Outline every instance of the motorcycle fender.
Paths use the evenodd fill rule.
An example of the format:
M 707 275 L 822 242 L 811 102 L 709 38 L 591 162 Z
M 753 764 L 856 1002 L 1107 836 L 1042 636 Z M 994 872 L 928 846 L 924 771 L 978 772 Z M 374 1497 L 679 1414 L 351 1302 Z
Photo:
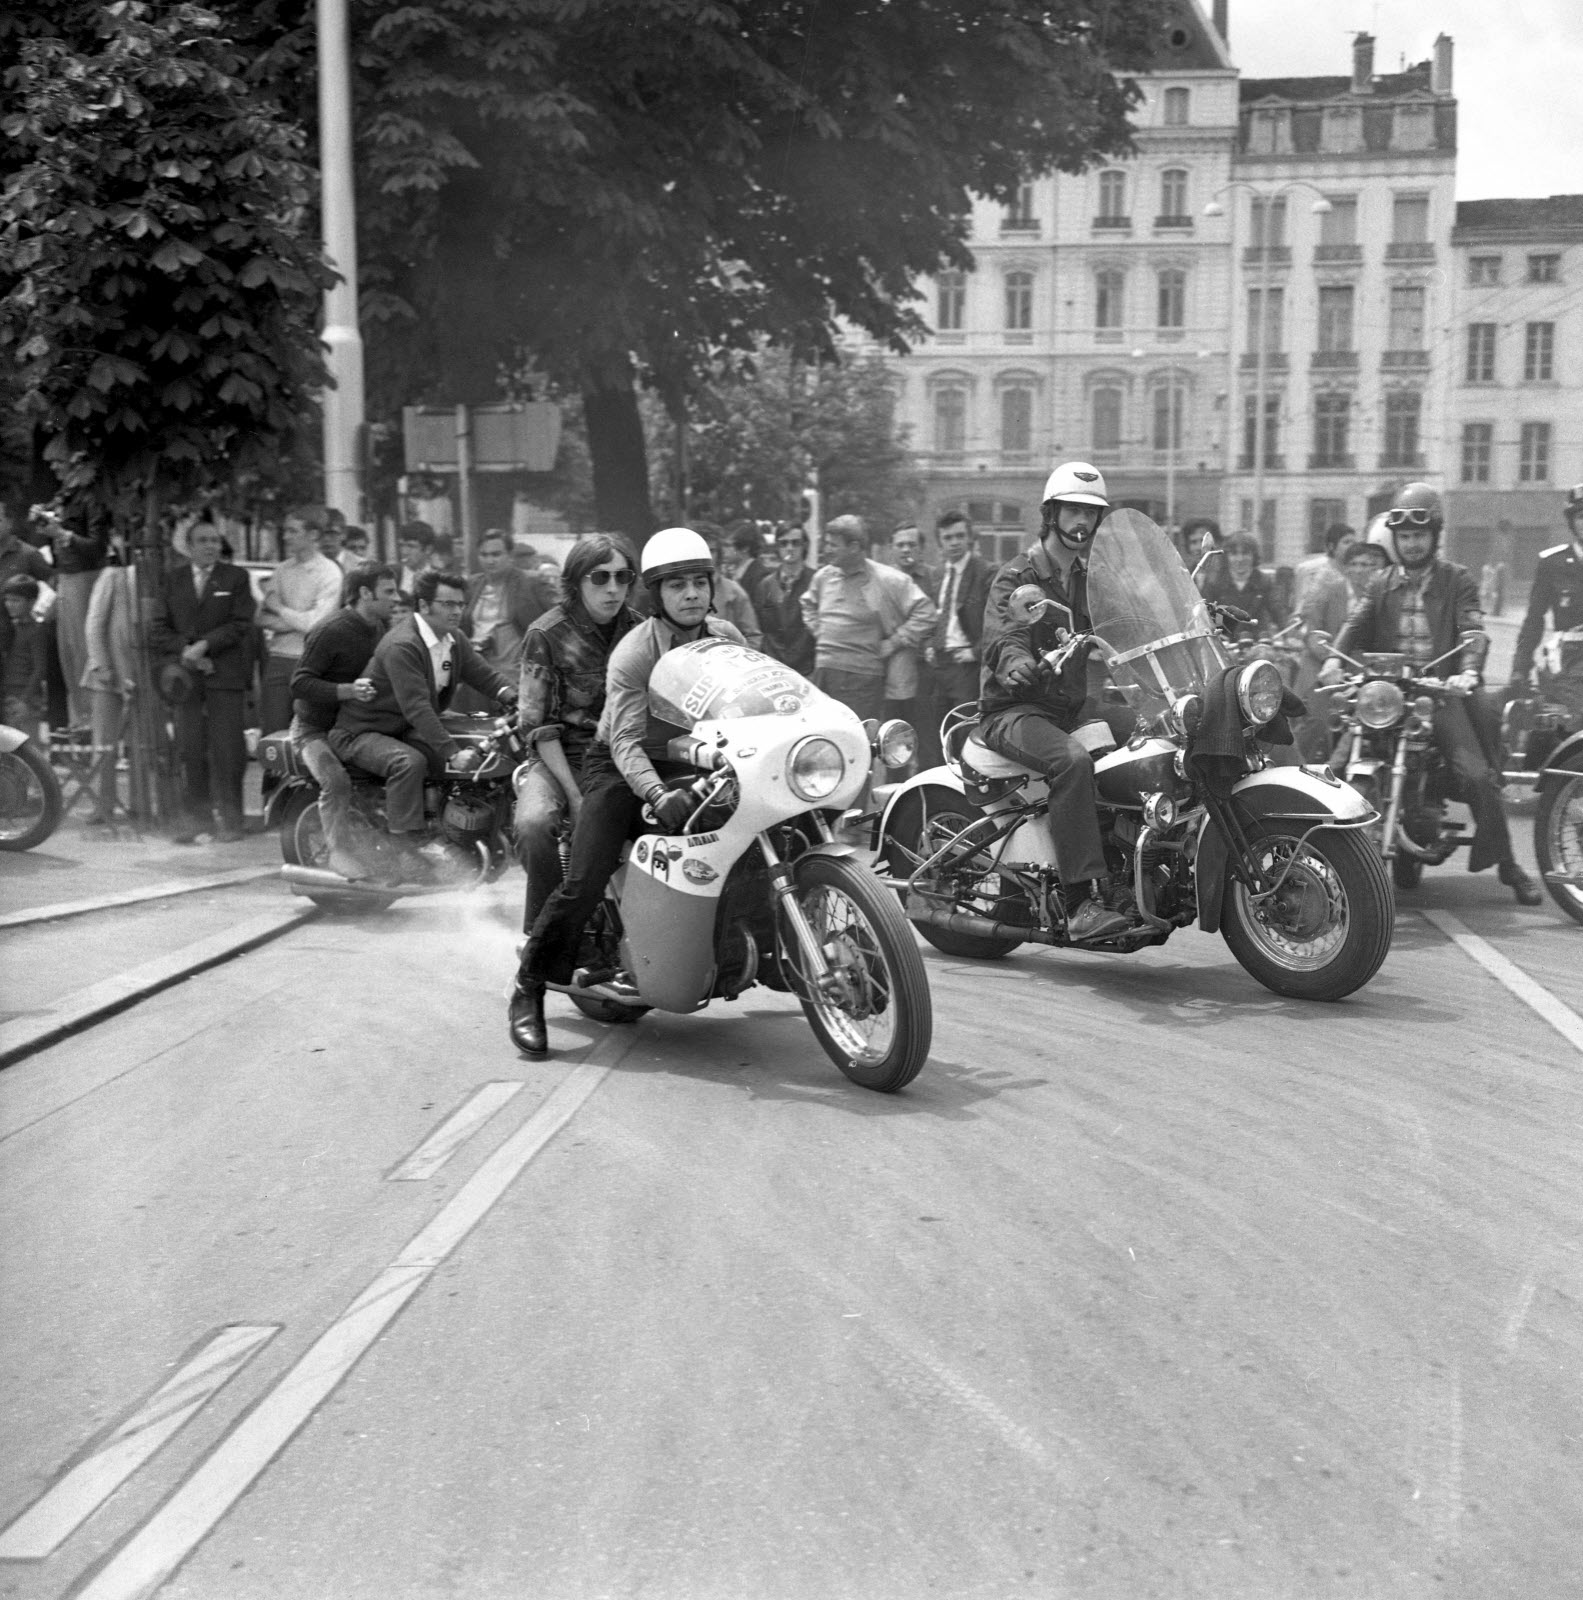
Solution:
M 264 825 L 266 831 L 279 826 L 288 801 L 296 792 L 312 789 L 313 785 L 300 778 L 288 778 L 273 789 L 266 802 L 264 814 Z
M 1539 776 L 1535 792 L 1541 794 L 1554 790 L 1583 769 L 1583 730 L 1568 737 L 1551 752 Z
M 658 1009 L 685 1014 L 699 1009 L 709 998 L 715 975 L 715 926 L 726 873 L 707 861 L 707 847 L 695 849 L 680 837 L 644 835 L 634 844 L 620 889 L 620 912 L 624 933 L 622 948 L 624 962 L 644 1002 Z M 703 873 L 695 866 L 693 879 L 683 874 L 694 862 L 704 862 L 714 875 L 706 884 L 693 881 Z
M 966 789 L 959 776 L 947 766 L 942 765 L 914 775 L 904 783 L 895 786 L 887 797 L 881 817 L 880 837 L 883 841 L 895 809 L 905 796 L 920 789 L 931 788 L 943 788 L 966 797 Z
M 0 724 L 0 754 L 12 753 L 26 743 L 29 736 L 24 732 L 11 726 Z

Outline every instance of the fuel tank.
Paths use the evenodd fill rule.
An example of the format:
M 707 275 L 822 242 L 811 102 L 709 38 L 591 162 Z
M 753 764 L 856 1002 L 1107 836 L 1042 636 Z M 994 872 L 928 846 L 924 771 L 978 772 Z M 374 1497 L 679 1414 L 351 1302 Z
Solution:
M 1178 746 L 1171 741 L 1161 738 L 1150 738 L 1120 748 L 1095 760 L 1096 789 L 1102 803 L 1116 808 L 1141 809 L 1144 795 L 1161 791 L 1174 795 L 1186 788 L 1185 782 L 1176 774 L 1175 763 Z

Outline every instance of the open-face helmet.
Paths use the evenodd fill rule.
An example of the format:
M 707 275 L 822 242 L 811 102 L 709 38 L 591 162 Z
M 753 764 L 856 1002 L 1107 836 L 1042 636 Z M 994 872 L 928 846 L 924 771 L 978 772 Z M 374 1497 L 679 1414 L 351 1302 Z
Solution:
M 652 597 L 657 611 L 666 616 L 661 590 L 664 579 L 701 573 L 709 579 L 712 605 L 716 586 L 716 569 L 709 546 L 700 534 L 689 528 L 678 526 L 660 530 L 644 544 L 641 556 L 641 578 Z
M 1083 461 L 1072 461 L 1057 466 L 1048 477 L 1041 499 L 1042 525 L 1046 534 L 1053 528 L 1057 529 L 1061 543 L 1071 549 L 1080 550 L 1091 541 L 1103 516 L 1110 508 L 1103 476 L 1095 467 Z M 1085 534 L 1059 531 L 1057 521 L 1060 504 L 1073 504 L 1098 507 L 1101 511 L 1093 530 Z
M 1385 514 L 1385 523 L 1392 535 L 1392 544 L 1396 559 L 1404 568 L 1422 568 L 1435 559 L 1443 526 L 1443 510 L 1439 493 L 1428 483 L 1417 481 L 1405 485 L 1396 495 L 1392 506 Z M 1429 532 L 1432 536 L 1427 552 L 1420 560 L 1410 564 L 1403 559 L 1398 536 L 1404 529 Z

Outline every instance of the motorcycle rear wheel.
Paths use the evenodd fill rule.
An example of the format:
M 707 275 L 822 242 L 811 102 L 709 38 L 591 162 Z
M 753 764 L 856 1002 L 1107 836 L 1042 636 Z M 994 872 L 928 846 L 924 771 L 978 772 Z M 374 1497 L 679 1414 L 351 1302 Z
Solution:
M 779 920 L 780 960 L 815 1035 L 833 1062 L 854 1084 L 881 1092 L 895 1092 L 914 1080 L 927 1059 L 932 1040 L 932 1001 L 921 953 L 898 902 L 866 867 L 845 858 L 814 854 L 799 859 L 793 867 L 798 902 L 833 967 L 839 993 L 820 992 L 802 969 L 800 945 L 783 915 Z
M 1266 819 L 1245 830 L 1251 847 L 1265 872 L 1275 878 L 1292 863 L 1283 883 L 1263 909 L 1235 877 L 1227 876 L 1222 913 L 1222 936 L 1243 968 L 1271 991 L 1292 998 L 1327 1001 L 1342 999 L 1372 979 L 1388 953 L 1394 928 L 1394 898 L 1378 853 L 1356 829 L 1321 830 L 1302 841 L 1304 824 Z
M 58 827 L 63 813 L 62 793 L 59 782 L 46 756 L 30 741 L 9 752 L 0 753 L 0 850 L 15 852 L 24 851 L 44 842 Z
M 1534 823 L 1534 841 L 1537 863 L 1553 901 L 1573 920 L 1583 925 L 1583 753 L 1571 756 L 1566 765 L 1577 770 L 1578 776 L 1566 778 L 1540 796 Z M 1552 881 L 1552 875 L 1562 875 L 1575 880 L 1569 884 Z
M 283 860 L 288 864 L 328 870 L 328 847 L 321 823 L 316 792 L 302 787 L 288 798 L 282 811 L 279 832 Z M 311 890 L 307 896 L 315 906 L 331 914 L 349 915 L 387 910 L 399 896 L 353 891 Z

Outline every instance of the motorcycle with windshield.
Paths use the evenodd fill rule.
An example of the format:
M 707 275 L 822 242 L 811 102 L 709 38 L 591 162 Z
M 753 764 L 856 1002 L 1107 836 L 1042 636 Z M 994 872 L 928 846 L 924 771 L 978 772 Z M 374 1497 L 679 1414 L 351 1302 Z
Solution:
M 1378 857 L 1363 832 L 1377 815 L 1363 797 L 1323 768 L 1272 765 L 1259 739 L 1279 713 L 1284 690 L 1279 668 L 1264 659 L 1237 664 L 1176 551 L 1157 525 L 1136 510 L 1110 513 L 1094 541 L 1087 579 L 1092 638 L 1133 718 L 1133 733 L 1120 748 L 1106 721 L 1085 723 L 1075 734 L 1091 752 L 1107 863 L 1131 883 L 1143 926 L 1087 948 L 1127 953 L 1158 944 L 1195 921 L 1203 932 L 1220 932 L 1240 965 L 1270 990 L 1300 999 L 1337 1000 L 1369 982 L 1390 948 L 1395 906 Z M 1049 826 L 1046 782 L 1039 774 L 990 750 L 974 736 L 976 706 L 968 716 L 949 716 L 942 731 L 948 762 L 899 786 L 886 796 L 876 835 L 909 918 L 927 941 L 951 956 L 997 958 L 1028 942 L 1065 947 L 1067 916 Z M 1050 613 L 1055 604 L 1030 584 L 1010 596 L 1019 622 Z M 1074 637 L 1045 654 L 1052 671 L 1079 641 Z
M 557 988 L 584 1014 L 603 1022 L 631 1021 L 650 1009 L 690 1014 L 713 1000 L 733 1001 L 755 983 L 794 994 L 821 1045 L 843 1074 L 862 1087 L 894 1092 L 913 1080 L 927 1059 L 932 1035 L 931 1001 L 922 956 L 898 905 L 853 844 L 836 835 L 844 812 L 866 795 L 875 759 L 902 766 L 913 756 L 913 730 L 898 720 L 873 728 L 787 666 L 731 640 L 708 638 L 677 647 L 662 657 L 649 679 L 649 707 L 656 720 L 679 730 L 662 754 L 696 773 L 679 781 L 695 804 L 680 834 L 642 833 L 632 844 L 584 934 L 575 981 Z

